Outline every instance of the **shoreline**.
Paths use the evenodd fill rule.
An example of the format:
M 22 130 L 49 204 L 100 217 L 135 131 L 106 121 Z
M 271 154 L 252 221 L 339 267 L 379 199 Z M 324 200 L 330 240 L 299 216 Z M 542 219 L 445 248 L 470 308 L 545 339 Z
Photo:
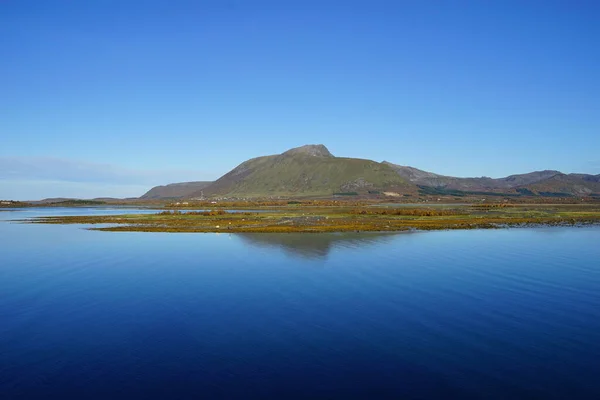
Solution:
M 241 212 L 228 212 L 224 210 L 197 211 L 184 212 L 177 210 L 146 214 L 94 215 L 70 216 L 44 216 L 12 221 L 23 223 L 59 224 L 74 224 L 93 225 L 85 229 L 118 232 L 173 232 L 208 233 L 314 233 L 337 232 L 393 232 L 441 230 L 498 229 L 518 227 L 551 226 L 586 226 L 600 224 L 600 207 L 576 206 L 525 205 L 500 207 L 462 206 L 445 209 L 425 208 L 343 207 L 301 207 L 257 210 Z M 99 224 L 111 226 L 94 227 Z

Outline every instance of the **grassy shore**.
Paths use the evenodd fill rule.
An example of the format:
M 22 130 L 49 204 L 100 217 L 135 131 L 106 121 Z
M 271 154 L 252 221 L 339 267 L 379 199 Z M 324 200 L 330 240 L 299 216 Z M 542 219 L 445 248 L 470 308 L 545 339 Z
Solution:
M 594 224 L 600 223 L 600 205 L 498 205 L 471 205 L 439 207 L 434 208 L 414 207 L 349 206 L 342 205 L 329 207 L 315 206 L 292 206 L 261 210 L 262 212 L 243 212 L 231 213 L 221 210 L 216 210 L 204 212 L 164 211 L 153 214 L 130 214 L 103 216 L 79 216 L 41 217 L 23 221 L 31 223 L 103 225 L 88 229 L 107 231 L 183 232 L 327 232 L 372 231 L 440 230 L 449 229 L 475 229 L 538 225 L 550 225 L 554 226 Z

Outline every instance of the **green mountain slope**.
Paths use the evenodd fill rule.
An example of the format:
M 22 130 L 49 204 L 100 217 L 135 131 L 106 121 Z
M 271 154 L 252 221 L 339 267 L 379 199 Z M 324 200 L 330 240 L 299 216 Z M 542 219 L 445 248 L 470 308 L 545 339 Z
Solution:
M 191 194 L 198 191 L 211 184 L 212 182 L 199 181 L 195 182 L 189 182 L 175 183 L 162 186 L 155 186 L 139 198 L 143 199 L 177 199 L 189 196 Z
M 559 197 L 564 195 L 579 196 L 595 196 L 600 197 L 600 175 L 576 174 L 564 174 L 560 173 L 547 179 L 528 185 L 521 187 L 543 196 L 550 196 Z
M 232 198 L 280 197 L 317 197 L 335 194 L 360 194 L 386 192 L 393 196 L 404 194 L 457 195 L 494 195 L 560 197 L 579 196 L 600 197 L 600 175 L 576 174 L 564 174 L 558 171 L 546 170 L 493 179 L 488 177 L 461 178 L 436 174 L 411 167 L 362 159 L 334 157 L 324 145 L 307 145 L 286 151 L 282 154 L 255 158 L 244 162 L 214 182 L 187 182 L 155 187 L 140 198 L 145 199 L 169 199 L 223 197 Z
M 371 191 L 392 190 L 396 192 L 409 193 L 416 192 L 416 187 L 405 180 L 387 165 L 369 160 L 335 157 L 322 145 L 308 145 L 293 149 L 279 155 L 259 157 L 246 161 L 204 189 L 202 193 L 206 196 L 239 197 L 295 196 L 317 196 L 351 192 L 364 193 Z M 196 197 L 201 193 L 197 191 L 189 196 Z
M 473 178 L 462 178 L 440 175 L 410 167 L 393 164 L 385 161 L 383 163 L 394 169 L 400 176 L 422 188 L 422 192 L 430 193 L 445 194 L 464 192 L 465 193 L 493 193 L 502 194 L 553 197 L 584 196 L 600 196 L 600 179 L 598 175 L 578 174 L 566 174 L 553 170 L 546 170 L 514 175 L 496 179 L 487 177 Z
M 495 190 L 504 191 L 526 185 L 537 183 L 561 174 L 559 171 L 546 170 L 510 176 L 502 178 L 476 177 L 461 178 L 441 175 L 417 169 L 412 167 L 398 165 L 383 161 L 392 168 L 401 176 L 409 181 L 419 185 L 450 190 L 477 191 Z

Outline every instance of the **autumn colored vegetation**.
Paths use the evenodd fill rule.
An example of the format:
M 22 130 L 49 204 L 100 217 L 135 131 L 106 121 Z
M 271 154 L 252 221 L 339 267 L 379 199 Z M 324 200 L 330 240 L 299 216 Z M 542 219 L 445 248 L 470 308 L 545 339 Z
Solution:
M 464 211 L 439 209 L 422 209 L 418 208 L 412 209 L 405 209 L 401 208 L 393 209 L 372 209 L 353 209 L 349 211 L 349 214 L 358 215 L 376 215 L 399 216 L 440 216 L 463 215 L 468 214 Z
M 221 208 L 234 209 L 253 208 L 298 206 L 317 207 L 338 207 L 342 206 L 351 207 L 362 206 L 370 204 L 366 201 L 330 200 L 314 199 L 312 200 L 257 200 L 223 201 L 189 201 L 184 203 L 169 203 L 164 207 L 176 209 L 197 208 Z
M 168 211 L 163 211 L 156 214 L 162 216 L 169 215 L 173 216 L 178 215 L 191 216 L 195 215 L 206 216 L 221 216 L 229 214 L 227 211 L 220 209 L 216 210 L 200 211 L 192 211 L 184 212 L 177 210 Z M 246 212 L 237 213 L 235 214 L 245 215 L 247 216 L 256 214 L 257 213 Z
M 449 208 L 389 208 L 380 206 L 364 207 L 326 207 L 319 203 L 322 207 L 297 206 L 273 209 L 267 208 L 260 212 L 228 212 L 223 209 L 188 212 L 177 210 L 148 214 L 43 217 L 22 221 L 30 223 L 69 224 L 112 224 L 112 226 L 90 227 L 94 229 L 112 231 L 190 232 L 273 232 L 277 233 L 296 232 L 394 231 L 454 229 L 475 229 L 538 225 L 575 225 L 600 223 L 600 205 L 535 205 L 486 207 L 456 206 Z
M 490 209 L 504 208 L 511 207 L 516 207 L 516 205 L 515 204 L 505 203 L 483 203 L 479 204 L 476 204 L 472 206 L 473 208 L 478 209 L 485 209 L 483 210 Z

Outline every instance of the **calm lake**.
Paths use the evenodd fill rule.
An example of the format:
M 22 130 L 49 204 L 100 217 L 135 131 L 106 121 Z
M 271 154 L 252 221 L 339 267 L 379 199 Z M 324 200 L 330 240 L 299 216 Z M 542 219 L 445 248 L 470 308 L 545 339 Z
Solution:
M 600 399 L 600 227 L 453 231 L 389 234 L 172 234 L 86 231 L 79 225 L 40 225 L 11 223 L 7 220 L 62 213 L 51 209 L 30 209 L 18 211 L 0 211 L 0 399 L 449 399 Z M 63 209 L 71 215 L 111 211 L 91 209 Z

